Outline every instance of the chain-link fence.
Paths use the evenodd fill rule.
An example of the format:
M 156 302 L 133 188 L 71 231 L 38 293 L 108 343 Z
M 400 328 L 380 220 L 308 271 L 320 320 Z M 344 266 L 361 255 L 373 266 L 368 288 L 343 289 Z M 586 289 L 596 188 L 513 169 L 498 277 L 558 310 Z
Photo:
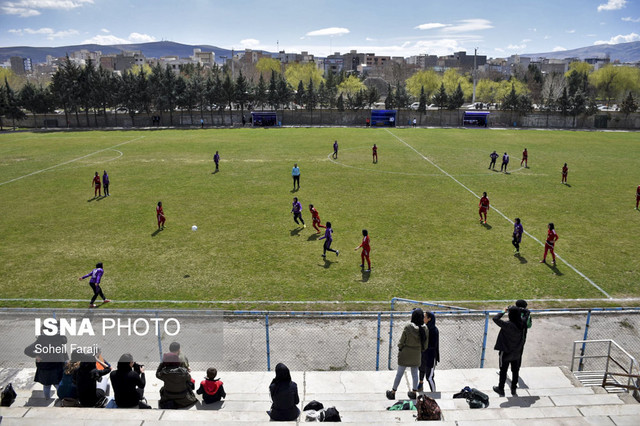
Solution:
M 3 331 L 3 341 L 0 347 L 0 367 L 9 368 L 32 367 L 34 361 L 23 352 L 35 343 L 37 335 L 59 331 L 67 337 L 66 351 L 70 354 L 74 348 L 99 347 L 107 360 L 114 364 L 122 353 L 131 353 L 137 362 L 145 364 L 147 369 L 155 368 L 174 341 L 181 344 L 182 353 L 188 357 L 192 370 L 203 370 L 210 367 L 228 371 L 271 371 L 278 362 L 283 362 L 293 370 L 380 370 L 396 368 L 397 346 L 403 328 L 410 320 L 411 312 L 403 306 L 403 311 L 385 312 L 282 312 L 137 310 L 89 310 L 0 309 L 0 327 Z M 640 360 L 640 308 L 622 310 L 533 310 L 534 326 L 529 335 L 525 356 L 530 355 L 528 365 L 568 365 L 571 361 L 572 341 L 584 339 L 613 339 L 636 358 Z M 431 306 L 440 334 L 440 369 L 451 369 L 484 367 L 493 363 L 493 345 L 498 328 L 490 321 L 495 311 L 457 310 L 451 307 Z M 50 322 L 53 318 L 57 321 L 55 331 Z

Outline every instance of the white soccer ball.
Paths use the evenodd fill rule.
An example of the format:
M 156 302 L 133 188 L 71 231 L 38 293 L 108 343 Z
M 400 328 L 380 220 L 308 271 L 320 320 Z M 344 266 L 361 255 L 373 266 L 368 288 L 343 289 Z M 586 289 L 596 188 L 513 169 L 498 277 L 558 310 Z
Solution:
M 191 227 L 192 231 L 197 231 L 198 227 L 195 225 L 194 225 Z

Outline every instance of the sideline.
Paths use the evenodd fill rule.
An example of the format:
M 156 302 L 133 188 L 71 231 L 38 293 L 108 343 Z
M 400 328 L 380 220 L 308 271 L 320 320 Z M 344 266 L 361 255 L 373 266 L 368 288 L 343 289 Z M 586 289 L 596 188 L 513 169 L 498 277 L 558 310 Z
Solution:
M 425 160 L 445 175 L 454 181 L 478 199 L 481 197 L 457 179 L 414 148 L 414 147 L 410 145 L 401 138 L 388 129 L 384 129 L 390 134 Z M 569 263 L 556 252 L 556 257 L 595 288 L 603 294 L 609 299 L 613 299 L 609 294 L 589 278 Z M 512 220 L 496 208 L 492 206 L 492 209 L 510 223 L 515 224 Z M 537 238 L 525 230 L 524 233 L 539 244 L 544 247 L 544 244 Z
M 28 177 L 59 167 L 94 155 L 108 150 L 114 150 L 114 148 L 136 141 L 140 139 L 144 138 L 144 136 L 140 136 L 131 140 L 126 141 L 104 149 L 99 150 L 89 154 L 52 166 L 18 177 L 5 182 L 0 183 L 0 186 L 20 180 L 24 178 Z

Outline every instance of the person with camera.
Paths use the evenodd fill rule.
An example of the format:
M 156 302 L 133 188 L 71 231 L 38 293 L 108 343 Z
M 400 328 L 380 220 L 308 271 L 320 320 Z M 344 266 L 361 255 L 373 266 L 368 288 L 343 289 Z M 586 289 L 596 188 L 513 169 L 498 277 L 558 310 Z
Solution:
M 111 372 L 110 376 L 112 386 L 114 390 L 114 398 L 118 408 L 131 408 L 135 407 L 144 408 L 151 408 L 144 400 L 144 390 L 146 383 L 144 370 L 144 366 L 134 362 L 133 356 L 128 353 L 124 353 L 119 359 L 116 370 Z
M 104 408 L 108 402 L 107 393 L 102 387 L 98 386 L 98 382 L 100 382 L 102 377 L 110 373 L 111 369 L 109 364 L 98 359 L 96 354 L 90 354 L 86 353 L 81 355 L 81 359 L 79 367 L 74 371 L 73 381 L 77 387 L 78 399 L 82 407 L 89 407 Z M 98 363 L 103 369 L 97 368 Z
M 492 388 L 499 396 L 504 397 L 505 393 L 504 388 L 507 376 L 507 371 L 511 365 L 512 376 L 511 385 L 511 396 L 517 396 L 516 391 L 519 378 L 519 371 L 521 364 L 525 338 L 525 325 L 522 318 L 522 309 L 517 306 L 511 306 L 499 313 L 492 319 L 501 329 L 498 335 L 494 349 L 499 351 L 499 385 Z M 508 313 L 508 321 L 501 320 L 505 313 Z

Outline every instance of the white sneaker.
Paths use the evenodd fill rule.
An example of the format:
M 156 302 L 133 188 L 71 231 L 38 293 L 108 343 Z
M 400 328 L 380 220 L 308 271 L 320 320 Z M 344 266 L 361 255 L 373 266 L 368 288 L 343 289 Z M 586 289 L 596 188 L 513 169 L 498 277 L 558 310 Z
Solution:
M 336 256 L 340 255 L 339 254 L 339 250 L 336 250 Z

